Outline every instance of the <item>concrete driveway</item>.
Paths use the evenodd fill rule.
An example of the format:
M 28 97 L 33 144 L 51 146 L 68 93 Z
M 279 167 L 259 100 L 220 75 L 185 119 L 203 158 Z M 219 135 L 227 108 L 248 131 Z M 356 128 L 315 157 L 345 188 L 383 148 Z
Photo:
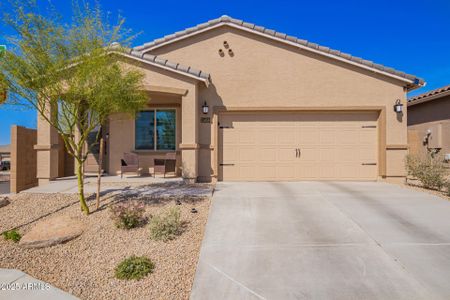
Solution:
M 191 299 L 425 299 L 450 299 L 450 202 L 432 195 L 385 183 L 365 182 L 309 182 L 283 183 L 267 182 L 263 183 L 219 183 L 214 196 L 193 288 Z

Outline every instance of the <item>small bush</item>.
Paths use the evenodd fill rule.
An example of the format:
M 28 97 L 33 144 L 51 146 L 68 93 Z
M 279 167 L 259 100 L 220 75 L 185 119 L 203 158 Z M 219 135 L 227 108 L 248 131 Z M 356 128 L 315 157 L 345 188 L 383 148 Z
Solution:
M 20 241 L 22 237 L 20 233 L 16 230 L 14 229 L 12 230 L 6 231 L 2 233 L 3 236 L 5 240 L 11 240 L 16 243 Z
M 169 211 L 162 215 L 154 216 L 151 220 L 149 225 L 150 233 L 150 238 L 154 240 L 159 240 L 166 241 L 174 239 L 177 235 L 181 234 L 182 222 L 181 224 L 180 215 L 181 213 L 179 207 L 171 207 Z
M 115 222 L 116 227 L 125 229 L 129 229 L 134 228 L 144 223 L 145 221 L 144 215 L 145 211 L 144 205 L 142 202 L 134 201 L 130 201 L 121 203 L 111 206 L 110 211 L 111 209 L 111 219 Z
M 132 279 L 139 280 L 153 272 L 155 266 L 153 262 L 149 259 L 147 257 L 143 257 L 131 256 L 120 263 L 115 269 L 115 275 L 117 279 L 134 280 Z
M 406 160 L 406 166 L 408 174 L 418 179 L 422 184 L 425 188 L 441 190 L 445 183 L 446 170 L 444 164 L 443 160 L 441 156 L 430 153 L 425 155 L 407 155 Z

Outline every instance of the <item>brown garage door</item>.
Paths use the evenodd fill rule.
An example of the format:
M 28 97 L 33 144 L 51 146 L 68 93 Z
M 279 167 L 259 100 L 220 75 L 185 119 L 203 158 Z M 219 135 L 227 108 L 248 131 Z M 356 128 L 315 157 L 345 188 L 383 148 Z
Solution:
M 269 180 L 279 181 L 284 180 L 376 180 L 378 168 L 377 139 L 377 126 L 378 112 L 340 112 L 310 113 L 225 113 L 220 116 L 219 135 L 219 180 L 230 181 L 248 180 L 252 181 Z

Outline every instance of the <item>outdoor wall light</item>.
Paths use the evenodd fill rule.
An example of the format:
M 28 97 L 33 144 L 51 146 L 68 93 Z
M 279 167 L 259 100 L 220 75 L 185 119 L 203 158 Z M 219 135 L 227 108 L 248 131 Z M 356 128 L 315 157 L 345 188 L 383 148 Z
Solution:
M 207 101 L 205 101 L 202 107 L 202 110 L 203 114 L 208 114 L 209 110 L 209 108 L 206 102 Z
M 224 41 L 223 44 L 225 48 L 228 48 L 229 46 L 228 42 L 226 41 Z
M 402 113 L 403 109 L 403 105 L 400 100 L 401 99 L 397 99 L 394 106 L 394 111 L 399 114 Z
M 221 57 L 223 57 L 225 55 L 223 50 L 221 49 L 219 49 L 218 52 Z

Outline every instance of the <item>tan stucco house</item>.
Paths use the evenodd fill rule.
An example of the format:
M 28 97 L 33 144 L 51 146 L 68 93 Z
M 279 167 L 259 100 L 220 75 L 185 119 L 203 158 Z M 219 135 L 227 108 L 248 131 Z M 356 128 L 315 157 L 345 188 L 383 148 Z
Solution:
M 424 81 L 414 76 L 279 32 L 225 16 L 135 47 L 119 58 L 130 67 L 140 68 L 145 74 L 145 86 L 149 96 L 148 108 L 134 119 L 123 114 L 111 115 L 107 132 L 106 162 L 104 168 L 111 175 L 120 171 L 122 154 L 129 152 L 138 154 L 140 165 L 144 171 L 151 170 L 153 160 L 171 152 L 176 152 L 180 174 L 191 181 L 286 180 L 358 180 L 399 179 L 405 176 L 404 157 L 407 152 L 407 140 L 406 105 L 402 113 L 395 112 L 393 106 L 406 103 L 406 92 L 424 85 Z M 61 167 L 62 156 L 56 132 L 45 122 L 38 121 L 38 177 L 41 184 L 64 174 Z
M 447 160 L 450 160 L 450 84 L 443 87 L 418 95 L 409 99 L 408 104 L 408 141 L 411 153 L 419 153 L 429 151 L 438 152 L 444 156 L 447 155 Z

